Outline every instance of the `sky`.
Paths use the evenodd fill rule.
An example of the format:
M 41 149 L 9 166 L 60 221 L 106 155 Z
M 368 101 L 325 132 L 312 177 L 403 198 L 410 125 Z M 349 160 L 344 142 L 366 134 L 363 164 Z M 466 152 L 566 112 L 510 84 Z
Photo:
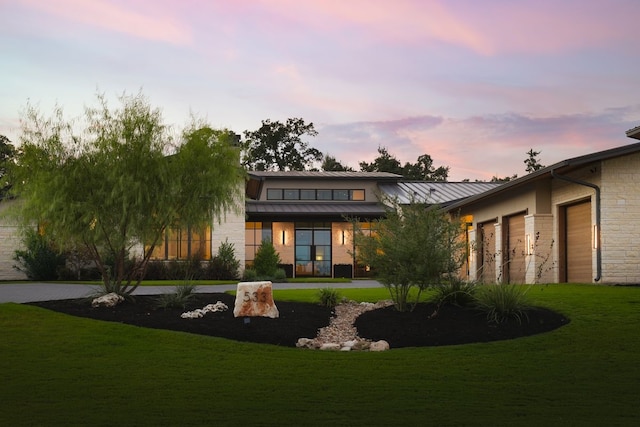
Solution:
M 402 162 L 416 162 L 419 155 L 430 154 L 435 166 L 449 166 L 449 181 L 476 180 L 526 174 L 524 161 L 530 148 L 540 152 L 538 159 L 542 165 L 635 142 L 624 131 L 640 125 L 640 38 L 637 28 L 640 0 L 145 0 L 0 0 L 0 133 L 19 146 L 20 122 L 27 105 L 32 105 L 48 116 L 58 104 L 69 118 L 81 116 L 86 106 L 95 106 L 98 92 L 115 101 L 119 95 L 143 93 L 152 105 L 161 109 L 166 123 L 182 129 L 193 114 L 214 126 L 235 131 L 258 130 L 263 120 L 282 121 L 296 117 L 313 124 L 319 135 L 305 139 L 310 145 L 359 171 L 359 161 L 372 162 L 382 146 Z

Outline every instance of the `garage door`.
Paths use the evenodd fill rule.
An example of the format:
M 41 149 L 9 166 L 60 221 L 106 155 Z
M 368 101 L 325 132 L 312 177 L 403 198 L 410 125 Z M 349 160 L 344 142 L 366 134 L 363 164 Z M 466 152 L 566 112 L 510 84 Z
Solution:
M 508 244 L 505 250 L 505 260 L 506 264 L 505 271 L 507 276 L 506 279 L 508 283 L 524 283 L 526 270 L 525 263 L 525 252 L 526 248 L 525 239 L 525 225 L 524 214 L 509 216 L 505 222 L 507 226 L 505 242 Z
M 566 249 L 565 261 L 566 263 L 566 282 L 591 283 L 593 276 L 592 266 L 591 221 L 591 202 L 585 202 L 565 207 Z
M 495 244 L 496 240 L 495 231 L 495 221 L 480 224 L 480 239 L 479 256 L 480 260 L 479 264 L 480 270 L 479 278 L 482 283 L 495 283 L 496 279 L 496 251 Z

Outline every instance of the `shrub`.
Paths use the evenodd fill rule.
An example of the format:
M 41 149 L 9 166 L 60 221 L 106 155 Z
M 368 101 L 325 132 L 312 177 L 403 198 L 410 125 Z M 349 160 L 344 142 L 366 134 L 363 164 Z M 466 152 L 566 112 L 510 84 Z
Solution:
M 212 258 L 208 265 L 206 275 L 208 279 L 223 280 L 236 280 L 239 276 L 240 261 L 236 260 L 234 245 L 226 240 L 220 244 L 217 255 Z
M 450 280 L 435 287 L 435 294 L 432 300 L 435 303 L 439 306 L 450 304 L 460 306 L 467 306 L 472 305 L 475 301 L 476 286 L 472 283 L 463 281 L 456 278 L 451 278 Z
M 48 239 L 33 229 L 28 229 L 25 233 L 23 239 L 25 250 L 16 250 L 13 259 L 20 264 L 13 267 L 26 274 L 29 279 L 34 280 L 56 280 L 58 277 L 58 272 L 64 268 L 66 259 L 64 255 L 56 249 L 53 243 Z
M 524 319 L 528 319 L 527 312 L 531 307 L 526 294 L 529 288 L 512 284 L 503 284 L 499 285 L 486 285 L 477 290 L 475 304 L 476 308 L 486 313 L 488 321 L 500 323 L 513 318 L 521 324 Z
M 158 298 L 158 302 L 157 303 L 159 308 L 180 308 L 184 309 L 189 300 L 194 296 L 197 287 L 190 283 L 183 283 L 185 284 L 178 285 L 174 288 L 174 292 L 161 294 Z
M 281 261 L 279 256 L 270 240 L 263 240 L 256 253 L 253 264 L 253 268 L 255 269 L 258 276 L 271 277 L 275 276 L 276 272 Z
M 321 305 L 330 308 L 334 308 L 338 303 L 340 299 L 340 295 L 338 291 L 333 288 L 327 287 L 318 290 L 318 297 Z
M 274 282 L 286 282 L 287 280 L 286 272 L 283 268 L 278 268 L 275 272 L 272 278 L 268 278 L 267 280 L 270 280 Z
M 252 268 L 246 268 L 244 272 L 244 275 L 243 280 L 246 281 L 256 281 L 258 276 L 256 270 Z

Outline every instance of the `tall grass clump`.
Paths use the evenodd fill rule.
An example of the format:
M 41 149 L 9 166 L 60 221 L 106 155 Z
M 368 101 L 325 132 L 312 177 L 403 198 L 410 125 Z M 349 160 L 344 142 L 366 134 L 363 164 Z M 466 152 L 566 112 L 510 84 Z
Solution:
M 167 309 L 168 308 L 179 308 L 184 309 L 189 301 L 195 294 L 197 286 L 189 282 L 175 286 L 174 292 L 161 294 L 158 298 L 157 304 L 159 308 Z
M 318 297 L 321 305 L 330 308 L 334 308 L 339 303 L 340 299 L 340 293 L 334 288 L 326 287 L 318 290 Z
M 475 296 L 477 288 L 475 284 L 471 282 L 466 282 L 452 277 L 451 279 L 434 287 L 435 292 L 432 298 L 432 301 L 439 306 L 445 305 L 449 304 L 464 307 L 472 305 L 475 301 Z
M 475 304 L 476 308 L 486 313 L 487 318 L 490 322 L 499 323 L 512 319 L 522 323 L 523 320 L 528 320 L 527 312 L 531 307 L 527 295 L 528 288 L 520 285 L 508 284 L 500 284 L 496 285 L 488 285 L 480 287 L 475 294 Z

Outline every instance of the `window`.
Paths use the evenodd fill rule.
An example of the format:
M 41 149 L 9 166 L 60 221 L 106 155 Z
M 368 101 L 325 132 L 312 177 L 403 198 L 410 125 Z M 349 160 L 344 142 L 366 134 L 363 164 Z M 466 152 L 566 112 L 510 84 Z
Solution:
M 299 200 L 300 198 L 300 190 L 294 189 L 285 189 L 284 192 L 284 199 L 287 200 Z
M 269 188 L 267 191 L 267 200 L 325 200 L 348 201 L 365 201 L 365 189 L 287 189 Z
M 317 195 L 316 199 L 319 200 L 332 200 L 332 190 L 319 190 L 321 189 L 317 190 Z
M 365 190 L 351 190 L 351 200 L 358 201 L 364 201 L 365 199 Z
M 250 266 L 255 258 L 255 254 L 258 248 L 264 240 L 268 240 L 272 241 L 272 222 L 245 222 L 245 259 L 248 267 Z
M 281 189 L 267 189 L 267 199 L 270 200 L 282 200 L 283 198 L 283 190 Z
M 336 200 L 349 200 L 349 190 L 333 190 L 333 199 Z
M 300 200 L 316 200 L 316 190 L 303 189 L 301 190 L 300 191 Z
M 163 242 L 156 247 L 152 255 L 153 259 L 173 259 L 182 260 L 197 257 L 201 259 L 211 259 L 211 231 L 210 226 L 199 230 L 188 227 L 185 229 L 179 228 L 166 231 Z

